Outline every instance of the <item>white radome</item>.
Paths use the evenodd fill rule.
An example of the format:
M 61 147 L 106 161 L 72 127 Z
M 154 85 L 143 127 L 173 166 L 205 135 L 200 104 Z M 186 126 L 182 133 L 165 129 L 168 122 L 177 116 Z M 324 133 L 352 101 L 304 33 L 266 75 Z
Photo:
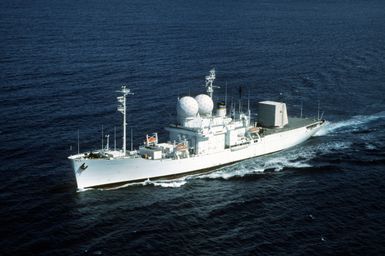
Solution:
M 195 97 L 196 102 L 197 101 L 199 109 L 199 114 L 202 115 L 210 115 L 212 112 L 214 105 L 212 100 L 208 95 L 204 94 L 200 94 Z
M 179 100 L 177 104 L 177 112 L 178 116 L 186 118 L 191 117 L 193 117 L 197 115 L 199 109 L 198 104 L 198 102 L 193 98 L 189 96 L 185 96 L 180 99 Z

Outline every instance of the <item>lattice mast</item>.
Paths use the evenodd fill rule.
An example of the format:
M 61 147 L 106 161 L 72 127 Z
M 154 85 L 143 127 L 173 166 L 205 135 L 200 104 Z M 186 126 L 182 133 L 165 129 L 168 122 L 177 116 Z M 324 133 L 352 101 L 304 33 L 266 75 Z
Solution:
M 211 69 L 209 75 L 205 77 L 206 81 L 205 86 L 207 89 L 207 93 L 212 99 L 213 97 L 214 88 L 221 88 L 218 86 L 214 86 L 213 83 L 216 77 L 215 74 L 215 68 Z
M 126 86 L 122 86 L 120 91 L 116 91 L 123 94 L 123 96 L 118 96 L 117 99 L 120 104 L 119 103 L 118 108 L 117 110 L 123 114 L 123 144 L 122 148 L 124 156 L 126 155 L 126 127 L 127 123 L 126 118 L 126 96 L 129 95 L 133 95 L 135 94 L 131 92 L 130 89 L 126 88 Z

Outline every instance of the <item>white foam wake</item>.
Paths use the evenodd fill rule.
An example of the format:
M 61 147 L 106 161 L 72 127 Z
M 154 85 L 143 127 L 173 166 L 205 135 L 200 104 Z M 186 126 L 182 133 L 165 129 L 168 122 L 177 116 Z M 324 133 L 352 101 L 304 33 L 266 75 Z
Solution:
M 143 185 L 150 185 L 162 187 L 167 188 L 178 188 L 186 184 L 187 182 L 186 180 L 187 176 L 179 179 L 165 180 L 159 180 L 153 181 L 149 180 L 149 179 L 143 182 Z
M 285 168 L 302 168 L 311 167 L 310 161 L 320 154 L 326 154 L 334 151 L 343 150 L 350 147 L 351 142 L 332 142 L 323 144 L 309 146 L 305 146 L 292 149 L 288 151 L 277 153 L 272 155 L 255 158 L 243 161 L 230 166 L 225 167 L 207 174 L 197 175 L 196 178 L 205 179 L 224 179 L 226 180 L 235 177 L 244 177 L 245 175 L 260 174 L 264 173 L 266 171 L 281 171 Z
M 95 190 L 95 188 L 78 188 L 76 192 L 81 193 L 79 192 L 84 192 L 92 190 Z
M 315 136 L 323 136 L 327 134 L 334 133 L 341 133 L 355 131 L 359 130 L 367 124 L 374 121 L 381 119 L 385 119 L 385 111 L 383 111 L 372 115 L 368 115 L 366 116 L 362 115 L 354 116 L 350 119 L 337 122 L 327 122 L 327 123 L 320 131 L 319 130 Z
M 98 188 L 98 190 L 115 190 L 127 187 L 134 186 L 155 186 L 167 188 L 178 188 L 186 184 L 187 180 L 190 176 L 186 176 L 178 179 L 174 179 L 166 180 L 168 179 L 160 180 L 155 180 L 153 181 L 149 179 L 146 180 L 141 182 L 133 182 L 124 184 L 119 186 L 115 186 L 106 188 Z M 87 190 L 83 190 L 81 191 L 85 191 Z

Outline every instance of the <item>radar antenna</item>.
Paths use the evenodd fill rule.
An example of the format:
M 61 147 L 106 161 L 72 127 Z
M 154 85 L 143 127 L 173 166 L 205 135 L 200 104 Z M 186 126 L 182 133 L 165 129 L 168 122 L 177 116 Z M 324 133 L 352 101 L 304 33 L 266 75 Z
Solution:
M 122 147 L 123 151 L 125 157 L 126 155 L 126 124 L 127 126 L 126 119 L 126 96 L 129 95 L 133 95 L 135 94 L 131 92 L 130 89 L 126 88 L 126 86 L 122 86 L 121 89 L 122 90 L 116 91 L 123 94 L 123 96 L 118 96 L 117 99 L 120 104 L 118 106 L 117 110 L 123 114 L 123 145 Z
M 215 74 L 215 70 L 214 68 L 210 70 L 210 74 L 209 75 L 205 77 L 206 81 L 205 86 L 207 89 L 207 93 L 212 99 L 213 97 L 214 88 L 221 88 L 218 86 L 214 86 L 213 83 L 216 77 Z

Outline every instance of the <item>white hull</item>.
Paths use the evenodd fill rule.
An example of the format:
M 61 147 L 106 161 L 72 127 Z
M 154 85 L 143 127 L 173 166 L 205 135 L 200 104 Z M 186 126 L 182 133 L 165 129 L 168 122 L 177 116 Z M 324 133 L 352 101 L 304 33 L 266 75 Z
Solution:
M 111 160 L 105 159 L 84 159 L 74 158 L 69 160 L 71 160 L 76 178 L 78 188 L 85 188 L 117 183 L 135 181 L 182 174 L 195 171 L 202 170 L 235 162 L 283 150 L 299 144 L 305 141 L 315 134 L 322 126 L 323 122 L 318 122 L 317 126 L 311 129 L 304 127 L 276 133 L 262 137 L 257 143 L 250 144 L 245 147 L 226 149 L 220 152 L 203 155 L 199 155 L 181 159 L 171 159 L 151 160 L 138 157 L 139 158 L 116 158 Z M 80 168 L 83 164 L 87 168 Z

